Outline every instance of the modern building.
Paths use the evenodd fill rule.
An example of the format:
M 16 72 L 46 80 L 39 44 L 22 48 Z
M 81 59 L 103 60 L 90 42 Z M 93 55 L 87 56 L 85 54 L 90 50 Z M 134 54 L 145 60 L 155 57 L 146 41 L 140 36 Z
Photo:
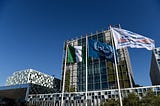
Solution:
M 54 88 L 55 92 L 58 91 L 59 91 L 60 87 L 60 80 L 50 75 L 45 74 L 41 72 L 37 71 L 33 69 L 25 69 L 27 70 L 23 70 L 15 72 L 14 72 L 12 76 L 8 77 L 7 82 L 6 80 L 6 85 L 10 85 L 25 84 L 29 84 L 29 83 L 38 85 L 49 88 Z
M 41 94 L 56 93 L 60 92 L 60 80 L 54 77 L 43 73 L 32 69 L 25 69 L 27 70 L 23 70 L 15 72 L 14 72 L 12 76 L 8 77 L 7 81 L 6 82 L 6 86 L 1 86 L 0 89 L 0 105 L 6 104 L 7 105 L 11 104 L 14 105 L 19 105 L 16 103 L 25 103 L 28 97 L 28 95 L 33 94 Z
M 150 71 L 150 76 L 152 84 L 153 85 L 160 85 L 160 47 L 156 48 L 152 51 L 152 57 Z
M 107 59 L 103 58 L 89 58 L 88 56 L 88 67 L 87 65 L 88 71 L 88 91 L 104 90 L 111 89 L 116 89 L 117 87 L 117 81 L 115 68 L 115 64 Z M 67 92 L 73 92 L 71 91 L 81 92 L 85 91 L 86 83 L 86 63 L 84 62 L 80 62 L 76 63 L 68 63 L 66 64 L 65 83 L 65 87 L 64 91 Z M 118 55 L 118 74 L 121 88 L 129 88 L 134 86 L 134 79 L 128 51 L 127 47 L 126 48 L 120 49 L 117 51 Z M 112 45 L 111 40 L 111 34 L 110 30 L 104 30 L 106 31 L 98 32 L 95 34 L 93 34 L 87 35 L 88 39 L 92 39 L 98 41 L 108 44 Z M 82 48 L 85 48 L 86 46 L 86 37 L 82 37 L 77 39 L 68 41 L 65 42 L 63 57 L 64 57 L 63 65 L 63 69 L 64 69 L 65 63 L 66 45 L 78 46 L 82 46 Z M 63 72 L 62 71 L 64 77 L 64 70 Z
M 32 94 L 28 96 L 27 102 L 29 106 L 36 105 L 34 106 L 39 106 L 40 103 L 41 105 L 42 106 L 61 106 L 61 101 L 62 93 L 56 93 L 52 94 Z M 90 106 L 100 106 L 101 104 L 109 99 L 113 99 L 117 100 L 119 97 L 118 93 L 118 89 L 110 89 L 108 90 L 90 91 L 86 92 L 88 93 L 88 101 L 87 105 Z M 143 87 L 125 88 L 121 89 L 122 98 L 124 98 L 128 96 L 128 94 L 133 93 L 133 92 L 140 98 L 144 97 L 147 93 L 149 91 L 153 91 L 153 94 L 156 96 L 160 95 L 160 85 L 155 85 L 157 86 L 147 86 Z M 85 92 L 69 92 L 71 93 L 65 92 L 64 95 L 64 106 L 85 106 L 86 101 L 85 100 Z
M 1 103 L 10 104 L 11 102 L 12 106 L 14 104 L 21 103 L 25 103 L 28 98 L 28 95 L 33 94 L 45 94 L 52 93 L 56 92 L 52 89 L 54 88 L 50 88 L 34 84 L 29 83 L 27 84 L 21 84 L 6 86 L 1 86 L 0 89 L 0 106 L 2 105 L 3 106 Z

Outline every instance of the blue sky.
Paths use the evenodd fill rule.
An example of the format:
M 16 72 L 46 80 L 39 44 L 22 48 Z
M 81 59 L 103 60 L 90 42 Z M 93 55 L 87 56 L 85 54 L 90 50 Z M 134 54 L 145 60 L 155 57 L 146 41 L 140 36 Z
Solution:
M 107 29 L 109 25 L 120 24 L 122 28 L 138 33 L 151 38 L 155 40 L 156 47 L 160 46 L 160 31 L 159 27 L 160 23 L 160 0 L 76 0 L 11 0 L 0 0 L 0 76 L 0 85 L 4 85 L 6 80 L 8 76 L 12 75 L 13 72 L 29 68 L 32 68 L 45 73 L 61 78 L 62 57 L 63 49 L 63 45 L 64 41 L 79 37 L 79 36 L 94 33 L 103 29 Z M 142 85 L 151 85 L 149 74 L 150 69 L 151 55 L 152 51 L 149 51 L 145 49 L 130 49 L 129 47 L 129 51 L 134 75 L 136 83 Z

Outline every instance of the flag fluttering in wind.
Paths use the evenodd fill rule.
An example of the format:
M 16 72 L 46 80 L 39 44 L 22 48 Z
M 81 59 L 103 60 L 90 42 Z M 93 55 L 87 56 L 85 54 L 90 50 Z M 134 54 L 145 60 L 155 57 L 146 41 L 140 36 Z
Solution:
M 111 45 L 105 44 L 107 43 L 102 43 L 102 42 L 90 39 L 88 41 L 89 50 L 88 48 L 89 56 L 89 57 L 98 58 L 102 58 L 100 57 L 105 58 L 113 62 L 114 62 L 114 52 Z
M 112 28 L 111 26 L 111 30 L 113 35 L 116 48 L 117 49 L 123 48 L 124 47 L 139 48 L 146 48 L 148 50 L 153 50 L 155 47 L 154 40 L 151 39 L 146 37 L 139 34 L 137 34 L 127 30 L 116 28 Z
M 82 62 L 82 46 L 70 46 L 69 44 L 68 48 L 68 52 L 67 61 L 69 63 Z

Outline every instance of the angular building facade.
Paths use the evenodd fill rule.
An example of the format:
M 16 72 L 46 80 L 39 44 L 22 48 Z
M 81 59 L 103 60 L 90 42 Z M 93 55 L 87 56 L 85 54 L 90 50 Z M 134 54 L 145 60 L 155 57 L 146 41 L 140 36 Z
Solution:
M 35 70 L 33 69 L 25 69 L 27 70 L 23 70 L 15 72 L 14 72 L 12 76 L 8 77 L 8 79 L 6 81 L 6 86 L 0 86 L 0 105 L 4 105 L 5 102 L 5 106 L 9 106 L 13 105 L 17 106 L 22 105 L 24 106 L 24 102 L 25 104 L 28 98 L 28 95 L 34 94 L 35 95 L 40 94 L 59 93 L 60 91 L 60 84 L 61 80 L 49 75 L 43 73 Z
M 115 64 L 112 62 L 104 58 L 89 58 L 88 56 L 88 66 L 87 64 L 88 72 L 88 91 L 103 90 L 112 89 L 116 89 L 117 87 L 117 81 L 116 77 Z M 65 83 L 65 87 L 64 91 L 69 92 L 75 91 L 78 92 L 85 91 L 86 83 L 86 63 L 84 62 L 79 62 L 77 63 L 68 63 L 66 64 Z M 118 55 L 118 74 L 121 88 L 129 88 L 134 86 L 134 81 L 131 64 L 130 61 L 128 50 L 127 48 L 122 48 L 124 49 L 120 49 L 117 51 Z M 88 39 L 90 39 L 102 42 L 108 44 L 112 45 L 111 40 L 111 34 L 110 30 L 104 30 L 106 31 L 98 32 L 95 34 L 87 35 Z M 82 46 L 82 48 L 86 48 L 86 37 L 82 37 L 74 40 L 66 41 L 64 46 L 64 57 L 63 68 L 64 70 L 65 62 L 65 57 L 66 49 L 66 45 L 78 46 Z M 63 71 L 63 75 L 64 77 L 64 73 Z
M 15 72 L 14 72 L 12 76 L 8 77 L 7 81 L 6 79 L 6 84 L 7 86 L 11 85 L 24 84 L 34 84 L 48 88 L 52 88 L 56 90 L 55 91 L 59 90 L 60 88 L 60 80 L 54 77 L 43 73 L 35 70 L 33 69 L 25 69 L 27 70 L 23 70 Z
M 150 76 L 152 84 L 153 85 L 160 85 L 160 47 L 156 48 L 152 51 L 152 57 L 150 71 Z

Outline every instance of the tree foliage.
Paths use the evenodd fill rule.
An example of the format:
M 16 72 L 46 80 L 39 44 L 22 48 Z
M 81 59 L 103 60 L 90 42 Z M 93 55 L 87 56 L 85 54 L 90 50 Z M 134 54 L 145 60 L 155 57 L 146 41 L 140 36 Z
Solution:
M 121 106 L 119 104 L 119 100 L 109 99 L 107 101 L 101 104 L 101 106 Z
M 130 93 L 127 98 L 126 96 L 123 100 L 123 105 L 126 106 L 138 106 L 139 102 L 139 97 L 134 93 Z
M 128 96 L 123 98 L 123 106 L 160 106 L 160 95 L 155 95 L 153 91 L 148 91 L 141 97 L 139 97 L 136 93 L 132 93 L 128 94 Z M 101 103 L 101 106 L 120 106 L 119 101 L 120 100 L 111 99 L 106 100 L 105 102 Z

